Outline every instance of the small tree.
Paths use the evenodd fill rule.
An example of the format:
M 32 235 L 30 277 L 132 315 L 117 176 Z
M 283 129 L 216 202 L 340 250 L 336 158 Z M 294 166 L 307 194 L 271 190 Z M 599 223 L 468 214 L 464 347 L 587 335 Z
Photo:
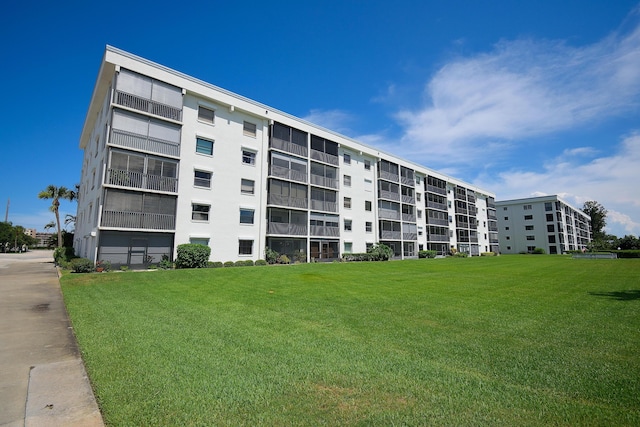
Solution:
M 582 210 L 585 214 L 589 215 L 591 220 L 591 226 L 594 240 L 604 240 L 605 237 L 604 228 L 606 225 L 606 217 L 608 212 L 601 204 L 596 201 L 588 201 L 584 203 Z
M 76 191 L 70 190 L 63 186 L 57 187 L 53 185 L 49 185 L 46 189 L 42 191 L 38 194 L 38 198 L 43 199 L 51 199 L 52 203 L 50 209 L 55 214 L 58 238 L 58 247 L 62 247 L 63 243 L 62 232 L 60 224 L 59 208 L 60 204 L 60 199 L 64 199 L 70 201 L 76 200 Z

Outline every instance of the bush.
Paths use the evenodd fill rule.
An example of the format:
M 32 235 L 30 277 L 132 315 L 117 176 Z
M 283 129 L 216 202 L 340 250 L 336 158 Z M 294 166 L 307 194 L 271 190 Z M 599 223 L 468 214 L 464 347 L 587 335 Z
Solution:
M 418 257 L 421 258 L 435 258 L 437 254 L 437 251 L 433 250 L 422 250 L 418 252 Z
M 537 247 L 533 250 L 532 254 L 544 254 L 546 253 L 545 249 Z
M 264 266 L 268 264 L 266 260 L 262 259 L 258 259 L 255 263 L 256 266 Z
M 481 256 L 494 256 L 497 254 L 494 252 L 483 252 L 482 251 Z
M 86 258 L 73 258 L 69 263 L 71 270 L 76 273 L 86 273 L 94 271 L 94 265 L 92 261 Z
M 468 254 L 465 252 L 457 252 L 457 251 L 452 255 L 455 257 L 464 258 L 468 257 Z
M 268 247 L 265 247 L 265 259 L 268 264 L 276 264 L 279 256 L 279 253 L 272 249 Z
M 76 257 L 75 252 L 73 247 L 58 247 L 54 249 L 53 257 L 55 265 L 62 265 L 63 263 L 67 263 Z
M 290 264 L 291 262 L 288 256 L 284 254 L 279 256 L 278 255 L 277 262 L 279 264 Z
M 209 246 L 200 244 L 180 244 L 177 248 L 176 268 L 206 268 L 208 260 L 210 255 L 211 249 Z
M 346 262 L 353 262 L 370 261 L 374 261 L 374 257 L 372 254 L 368 253 L 352 253 L 348 254 L 343 254 L 342 259 Z
M 632 250 L 614 250 L 610 252 L 617 254 L 618 259 L 619 258 L 640 258 L 640 250 L 636 250 L 630 249 Z
M 383 244 L 379 244 L 371 246 L 367 251 L 368 254 L 371 254 L 372 258 L 371 261 L 386 261 L 390 259 L 394 256 L 394 251 L 390 247 Z
M 173 269 L 173 264 L 170 260 L 168 255 L 167 254 L 163 254 L 162 256 L 162 260 L 158 263 L 158 268 L 165 270 L 169 269 Z
M 238 267 L 253 266 L 254 264 L 255 263 L 251 260 L 239 260 L 234 263 L 234 266 Z
M 223 263 L 224 267 L 234 267 L 235 265 L 236 264 L 232 261 L 228 261 Z
M 244 263 L 245 266 L 254 266 L 254 261 L 252 260 L 245 260 Z
M 207 267 L 208 268 L 221 268 L 223 267 L 223 263 L 219 261 L 215 261 L 217 262 L 208 262 Z

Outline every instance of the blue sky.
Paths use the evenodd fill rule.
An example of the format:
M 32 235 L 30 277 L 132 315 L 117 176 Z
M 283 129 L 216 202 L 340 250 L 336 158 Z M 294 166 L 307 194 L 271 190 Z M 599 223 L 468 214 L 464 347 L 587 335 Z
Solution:
M 609 211 L 606 231 L 618 235 L 640 235 L 640 6 L 638 1 L 553 0 L 530 2 L 494 1 L 256 1 L 237 2 L 76 2 L 11 2 L 4 6 L 0 22 L 0 76 L 4 82 L 0 132 L 0 207 L 11 198 L 10 222 L 40 230 L 53 219 L 48 202 L 37 199 L 37 193 L 49 184 L 72 187 L 79 181 L 82 156 L 78 141 L 104 49 L 109 44 L 410 159 L 495 192 L 498 200 L 557 193 L 579 209 L 586 200 L 597 200 Z M 75 214 L 75 204 L 63 203 L 61 212 Z

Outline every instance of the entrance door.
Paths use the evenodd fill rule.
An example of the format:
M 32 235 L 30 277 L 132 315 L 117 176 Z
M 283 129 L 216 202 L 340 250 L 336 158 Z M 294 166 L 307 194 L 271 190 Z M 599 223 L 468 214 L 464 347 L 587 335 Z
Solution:
M 128 265 L 132 266 L 137 265 L 144 265 L 147 257 L 148 240 L 141 238 L 131 238 L 130 243 Z

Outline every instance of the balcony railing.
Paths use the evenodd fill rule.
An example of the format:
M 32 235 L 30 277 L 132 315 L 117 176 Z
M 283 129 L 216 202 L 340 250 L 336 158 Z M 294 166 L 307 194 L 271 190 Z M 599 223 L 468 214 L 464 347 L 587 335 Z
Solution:
M 308 200 L 305 198 L 297 198 L 275 194 L 269 194 L 267 203 L 273 205 L 277 205 L 297 208 L 306 209 L 308 208 Z
M 433 234 L 429 234 L 428 239 L 428 241 L 435 242 L 447 242 L 449 241 L 449 237 L 446 235 Z
M 411 222 L 415 222 L 416 220 L 416 215 L 412 214 L 402 213 L 402 220 L 404 221 Z
M 390 181 L 397 182 L 399 181 L 399 175 L 386 171 L 382 170 L 380 172 L 380 178 Z
M 308 147 L 292 143 L 288 141 L 282 140 L 278 138 L 272 137 L 270 145 L 273 149 L 274 148 L 304 157 L 308 157 Z
M 386 209 L 380 208 L 378 210 L 378 214 L 379 218 L 383 219 L 400 220 L 400 213 L 401 212 L 390 209 Z
M 320 186 L 337 189 L 339 186 L 339 180 L 332 178 L 327 177 L 314 174 L 310 174 L 310 184 Z
M 340 227 L 332 227 L 312 225 L 310 227 L 310 234 L 313 236 L 339 237 L 340 233 Z
M 132 149 L 137 150 L 151 152 L 176 157 L 180 157 L 180 144 L 177 143 L 149 137 L 121 130 L 113 129 L 111 135 L 110 144 Z
M 380 238 L 382 239 L 401 240 L 401 232 L 399 231 L 394 231 L 380 230 Z
M 469 228 L 469 222 L 461 221 L 456 221 L 456 226 L 459 228 Z
M 152 114 L 177 121 L 182 121 L 182 109 L 164 104 L 148 99 L 124 92 L 115 90 L 115 103 L 126 107 Z
M 312 210 L 317 210 L 331 212 L 338 212 L 338 204 L 335 202 L 323 201 L 319 200 L 311 199 L 311 203 L 310 205 Z
M 295 235 L 307 235 L 307 226 L 303 224 L 281 223 L 272 222 L 268 222 L 268 234 Z
M 466 201 L 466 193 L 464 192 L 460 192 L 456 190 L 455 193 L 455 199 L 458 200 Z
M 405 176 L 401 176 L 400 179 L 401 183 L 410 186 L 415 186 L 415 179 L 413 176 L 409 177 Z
M 408 204 L 415 204 L 415 198 L 414 196 L 406 195 L 402 195 L 401 198 L 403 203 Z
M 403 240 L 417 240 L 417 233 L 403 233 Z
M 426 205 L 428 209 L 429 208 L 445 211 L 448 209 L 446 204 L 436 202 L 432 201 L 427 201 Z
M 145 174 L 137 172 L 112 169 L 108 169 L 105 179 L 105 184 L 156 191 L 177 193 L 178 183 L 177 178 L 164 177 L 156 175 Z
M 339 159 L 337 156 L 316 150 L 312 149 L 310 151 L 310 157 L 315 160 L 318 160 L 322 162 L 327 163 L 334 165 L 339 165 Z
M 447 226 L 450 224 L 449 223 L 448 219 L 444 219 L 429 217 L 427 217 L 427 219 L 426 223 L 429 225 L 434 225 Z
M 456 205 L 455 210 L 456 213 L 468 215 L 468 209 L 466 208 L 461 207 Z
M 102 215 L 102 221 L 101 225 L 104 227 L 142 229 L 165 230 L 175 230 L 175 215 L 152 213 L 137 212 L 117 211 L 105 210 Z
M 392 192 L 387 190 L 380 190 L 379 193 L 380 198 L 381 198 L 398 201 L 400 200 L 400 196 L 399 193 Z
M 443 188 L 427 184 L 427 191 L 430 192 L 442 195 L 446 195 L 448 193 L 447 192 L 446 188 Z
M 290 169 L 275 165 L 270 165 L 269 172 L 270 176 L 275 177 L 282 178 L 298 182 L 307 183 L 307 174 L 296 170 Z

